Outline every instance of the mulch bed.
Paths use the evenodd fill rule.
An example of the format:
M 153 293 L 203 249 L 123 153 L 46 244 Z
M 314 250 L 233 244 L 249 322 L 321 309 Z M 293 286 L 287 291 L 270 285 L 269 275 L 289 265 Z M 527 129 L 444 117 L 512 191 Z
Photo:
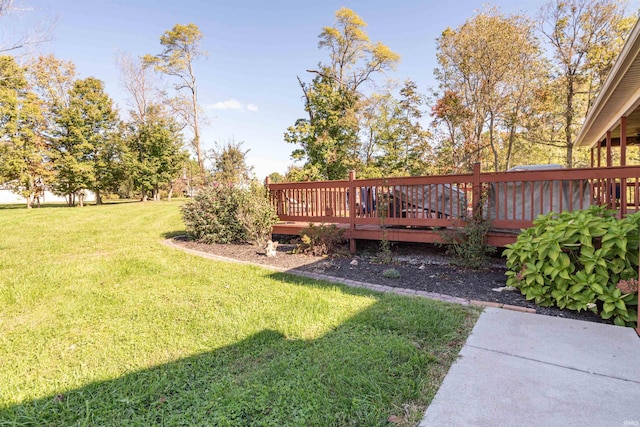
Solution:
M 180 246 L 194 250 L 237 260 L 287 269 L 294 269 L 363 282 L 399 288 L 406 288 L 474 300 L 493 302 L 535 309 L 536 313 L 546 315 L 603 323 L 610 323 L 591 312 L 578 312 L 550 307 L 539 307 L 529 301 L 518 291 L 497 290 L 506 286 L 505 266 L 504 259 L 498 255 L 491 259 L 490 267 L 479 270 L 468 269 L 451 264 L 451 257 L 447 256 L 444 249 L 435 245 L 423 244 L 394 244 L 392 248 L 392 263 L 382 263 L 378 258 L 378 245 L 373 242 L 358 242 L 358 253 L 354 256 L 349 255 L 346 247 L 343 255 L 328 257 L 320 257 L 292 252 L 297 245 L 288 242 L 286 236 L 274 236 L 274 240 L 280 240 L 276 257 L 266 257 L 263 249 L 249 245 L 227 244 L 203 244 L 181 237 L 174 238 L 174 242 Z M 401 273 L 398 279 L 384 277 L 383 273 L 391 267 Z

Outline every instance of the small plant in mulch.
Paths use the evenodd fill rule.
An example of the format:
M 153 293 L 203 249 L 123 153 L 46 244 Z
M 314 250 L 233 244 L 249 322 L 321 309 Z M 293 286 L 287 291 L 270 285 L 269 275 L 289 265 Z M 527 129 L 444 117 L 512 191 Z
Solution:
M 391 279 L 397 279 L 401 277 L 400 272 L 394 268 L 390 268 L 383 271 L 383 277 Z
M 464 227 L 455 229 L 450 229 L 439 231 L 439 234 L 445 244 L 447 254 L 453 257 L 452 263 L 462 267 L 474 269 L 479 269 L 487 266 L 491 256 L 496 250 L 496 248 L 487 244 L 488 233 L 490 230 L 490 221 L 482 217 L 482 214 L 478 210 L 466 223 Z
M 339 228 L 334 224 L 325 224 L 315 225 L 311 222 L 308 227 L 303 228 L 300 232 L 300 242 L 294 251 L 296 253 L 302 253 L 317 256 L 321 256 L 333 254 L 342 254 L 344 251 L 343 242 L 344 244 L 344 230 Z
M 388 231 L 384 230 L 382 239 L 380 241 L 377 255 L 376 260 L 377 261 L 384 264 L 389 264 L 393 262 L 391 244 L 387 237 L 387 232 Z

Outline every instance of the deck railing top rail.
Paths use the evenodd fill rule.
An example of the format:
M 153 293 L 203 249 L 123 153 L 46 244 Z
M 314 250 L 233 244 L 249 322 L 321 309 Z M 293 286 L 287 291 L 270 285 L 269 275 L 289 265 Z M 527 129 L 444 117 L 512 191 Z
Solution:
M 538 215 L 554 211 L 583 209 L 593 204 L 605 204 L 620 210 L 621 214 L 640 210 L 640 166 L 624 166 L 604 168 L 552 169 L 481 173 L 477 164 L 472 174 L 357 179 L 353 173 L 348 180 L 282 183 L 268 184 L 271 199 L 281 220 L 309 222 L 349 222 L 351 227 L 379 223 L 382 217 L 387 225 L 414 227 L 458 227 L 473 214 L 482 210 L 485 217 L 492 222 L 492 227 L 516 232 L 530 225 Z

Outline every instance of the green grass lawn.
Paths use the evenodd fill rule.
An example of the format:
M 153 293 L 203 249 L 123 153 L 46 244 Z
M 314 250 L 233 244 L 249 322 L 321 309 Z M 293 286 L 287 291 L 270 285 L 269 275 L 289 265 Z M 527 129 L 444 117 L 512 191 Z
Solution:
M 420 299 L 380 294 L 273 272 L 261 268 L 216 262 L 161 245 L 163 238 L 183 232 L 178 202 L 122 203 L 98 207 L 25 209 L 0 205 L 0 425 L 315 425 L 386 425 L 390 416 L 397 425 L 414 425 L 433 396 L 478 315 L 478 310 Z

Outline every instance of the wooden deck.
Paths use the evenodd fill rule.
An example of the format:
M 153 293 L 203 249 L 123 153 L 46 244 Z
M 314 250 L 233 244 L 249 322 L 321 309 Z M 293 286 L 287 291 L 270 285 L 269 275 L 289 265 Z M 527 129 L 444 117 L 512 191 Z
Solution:
M 348 224 L 342 223 L 336 223 L 336 226 L 345 230 L 344 235 L 345 239 L 366 240 L 374 240 L 379 241 L 384 239 L 396 242 L 427 243 L 444 243 L 441 236 L 444 228 L 428 229 L 405 227 L 400 228 L 396 227 L 384 227 L 377 225 L 363 225 L 351 230 Z M 285 222 L 277 222 L 273 227 L 273 234 L 288 235 L 298 235 L 303 228 L 308 227 L 309 222 L 295 222 L 291 221 Z M 517 235 L 512 232 L 506 231 L 499 231 L 491 230 L 488 235 L 488 244 L 497 247 L 503 247 L 507 244 L 514 242 Z M 326 222 L 322 222 L 322 224 L 331 224 Z
M 539 214 L 585 209 L 592 205 L 604 205 L 617 210 L 620 217 L 640 209 L 640 166 L 625 166 L 605 168 L 559 169 L 493 173 L 480 173 L 480 165 L 476 163 L 473 174 L 369 179 L 356 179 L 353 172 L 348 180 L 267 184 L 270 199 L 281 221 L 274 226 L 273 233 L 295 235 L 310 223 L 336 224 L 345 230 L 345 235 L 354 251 L 356 240 L 381 240 L 430 243 L 442 241 L 441 230 L 460 228 L 474 215 L 481 215 L 491 223 L 491 230 L 488 236 L 488 244 L 500 247 L 515 241 L 521 229 L 530 227 Z

